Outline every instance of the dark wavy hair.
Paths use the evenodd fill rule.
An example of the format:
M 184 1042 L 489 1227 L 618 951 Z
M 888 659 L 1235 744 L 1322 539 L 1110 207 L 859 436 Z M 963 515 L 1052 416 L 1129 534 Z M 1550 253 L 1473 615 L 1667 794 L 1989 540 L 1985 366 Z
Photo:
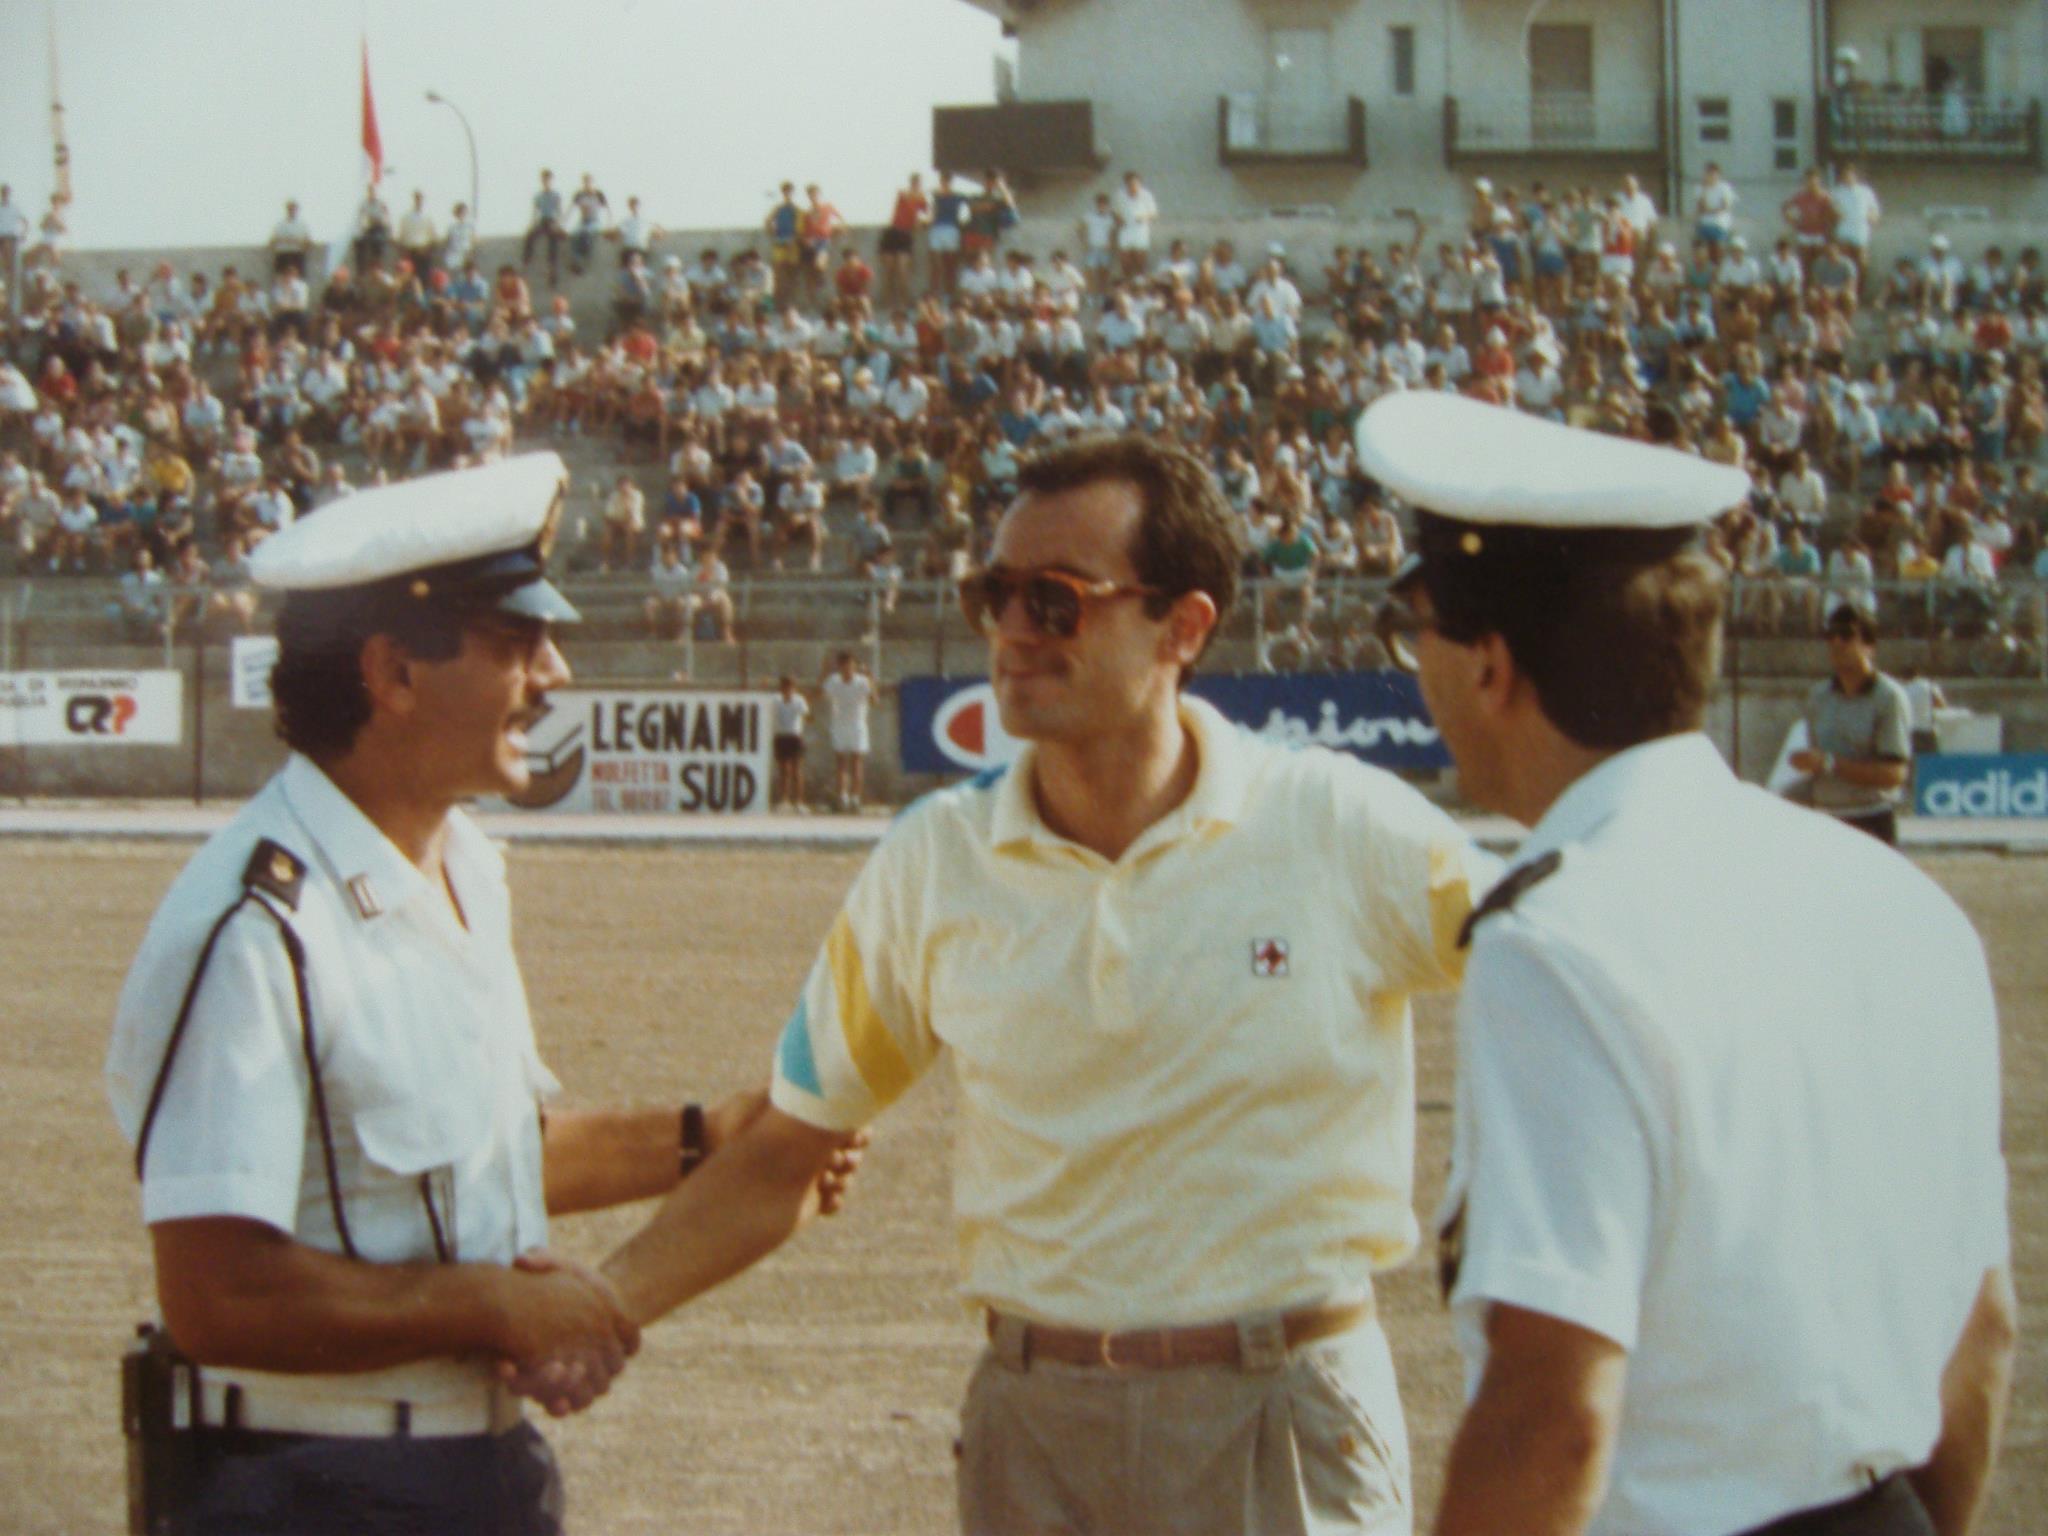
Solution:
M 421 661 L 451 660 L 462 647 L 463 614 L 415 601 L 398 589 L 358 589 L 288 593 L 276 623 L 280 650 L 270 676 L 275 733 L 294 750 L 320 762 L 348 753 L 371 714 L 371 701 L 361 673 L 361 648 L 376 634 L 390 635 Z
M 1245 550 L 1238 520 L 1208 467 L 1193 454 L 1176 445 L 1136 435 L 1083 437 L 1023 459 L 1017 479 L 1019 494 L 1055 494 L 1105 482 L 1124 482 L 1137 490 L 1142 512 L 1130 554 L 1139 582 L 1158 589 L 1161 596 L 1147 599 L 1146 612 L 1158 619 L 1186 592 L 1205 591 L 1216 605 L 1218 630 L 1236 602 Z
M 1463 645 L 1496 632 L 1534 688 L 1543 713 L 1566 737 L 1586 748 L 1614 750 L 1703 726 L 1709 693 L 1719 667 L 1724 581 L 1720 565 L 1700 550 L 1689 530 L 1635 534 L 1483 528 L 1426 513 L 1419 518 L 1425 583 L 1442 636 Z M 1466 554 L 1464 540 L 1476 530 L 1483 553 Z

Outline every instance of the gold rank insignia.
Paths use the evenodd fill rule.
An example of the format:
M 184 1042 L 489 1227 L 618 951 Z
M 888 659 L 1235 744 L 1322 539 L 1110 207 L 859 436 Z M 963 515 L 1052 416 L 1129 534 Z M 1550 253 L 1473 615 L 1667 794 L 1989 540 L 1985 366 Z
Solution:
M 306 869 L 305 863 L 288 849 L 268 838 L 258 842 L 243 873 L 242 884 L 247 890 L 264 892 L 291 910 L 297 910 Z
M 381 914 L 383 909 L 370 880 L 366 875 L 358 875 L 347 880 L 347 888 L 361 917 L 365 919 L 373 918 Z

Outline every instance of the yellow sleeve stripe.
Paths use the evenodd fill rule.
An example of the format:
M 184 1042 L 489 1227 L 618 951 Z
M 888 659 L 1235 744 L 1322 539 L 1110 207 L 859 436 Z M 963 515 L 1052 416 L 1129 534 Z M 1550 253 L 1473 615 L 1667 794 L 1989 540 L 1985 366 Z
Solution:
M 1432 944 L 1437 963 L 1449 983 L 1455 984 L 1462 980 L 1466 953 L 1458 943 L 1465 922 L 1473 906 L 1465 863 L 1451 850 L 1437 844 L 1430 849 L 1430 886 L 1428 896 Z
M 825 951 L 834 991 L 835 1004 L 849 1056 L 878 1104 L 887 1105 L 908 1089 L 915 1076 L 898 1043 L 873 1005 L 868 988 L 864 964 L 845 912 L 837 917 L 826 942 Z

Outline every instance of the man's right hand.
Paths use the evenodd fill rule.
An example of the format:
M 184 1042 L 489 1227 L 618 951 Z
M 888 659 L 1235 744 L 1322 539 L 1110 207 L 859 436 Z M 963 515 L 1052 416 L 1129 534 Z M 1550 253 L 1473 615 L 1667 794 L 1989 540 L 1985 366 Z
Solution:
M 499 1378 L 517 1394 L 532 1398 L 557 1418 L 585 1409 L 604 1393 L 639 1345 L 639 1328 L 624 1312 L 611 1285 L 598 1274 L 541 1248 L 521 1255 L 508 1273 L 505 1304 L 505 1340 Z

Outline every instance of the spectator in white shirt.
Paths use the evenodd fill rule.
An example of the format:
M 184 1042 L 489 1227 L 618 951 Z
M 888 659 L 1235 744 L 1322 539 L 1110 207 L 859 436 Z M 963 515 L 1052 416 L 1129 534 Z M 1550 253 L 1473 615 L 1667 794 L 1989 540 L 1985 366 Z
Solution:
M 1953 313 L 1966 273 L 1964 263 L 1952 254 L 1948 237 L 1938 232 L 1929 238 L 1928 254 L 1920 261 L 1918 269 L 1924 297 L 1937 309 L 1944 313 Z
M 1144 325 L 1135 313 L 1129 293 L 1119 290 L 1113 299 L 1110 310 L 1097 326 L 1097 335 L 1105 349 L 1111 352 L 1121 352 L 1135 347 L 1144 337 Z
M 1648 249 L 1654 240 L 1659 214 L 1654 200 L 1640 185 L 1635 174 L 1626 174 L 1623 178 L 1619 199 L 1619 211 L 1635 232 L 1635 248 L 1639 251 Z
M 914 370 L 907 369 L 902 373 L 893 377 L 883 391 L 883 404 L 890 416 L 903 425 L 919 422 L 924 418 L 930 404 L 930 389 L 923 377 Z
M 1232 241 L 1219 239 L 1203 266 L 1210 283 L 1219 296 L 1241 294 L 1249 281 L 1249 273 L 1238 259 Z
M 1960 524 L 1956 540 L 1949 549 L 1942 562 L 1942 578 L 1947 581 L 1989 583 L 1996 579 L 1996 567 L 1990 551 L 1978 541 L 1975 525 L 1966 521 Z
M 1128 419 L 1124 411 L 1116 405 L 1106 384 L 1097 384 L 1094 388 L 1087 406 L 1079 412 L 1083 432 L 1119 434 L 1127 429 Z
M 1809 529 L 1817 527 L 1825 518 L 1828 505 L 1828 490 L 1824 476 L 1812 465 L 1807 451 L 1799 450 L 1792 454 L 1789 466 L 1777 483 L 1776 494 L 1780 506 L 1788 516 Z
M 1122 273 L 1127 280 L 1144 276 L 1149 260 L 1153 226 L 1159 216 L 1159 207 L 1151 191 L 1145 187 L 1136 170 L 1126 170 L 1121 186 L 1110 201 L 1116 220 L 1115 241 Z
M 1078 223 L 1083 252 L 1083 265 L 1095 291 L 1106 291 L 1116 266 L 1115 245 L 1118 224 L 1109 193 L 1096 193 L 1091 209 L 1084 211 Z
M 1824 612 L 1832 614 L 1843 604 L 1850 604 L 1874 619 L 1876 611 L 1875 570 L 1871 555 L 1859 539 L 1851 534 L 1828 558 L 1825 570 L 1828 591 L 1824 601 Z
M 449 223 L 441 245 L 440 262 L 445 271 L 452 273 L 461 273 L 474 256 L 477 232 L 474 220 L 466 203 L 458 201 L 453 206 Z
M 1857 268 L 1859 292 L 1867 271 L 1867 259 L 1869 246 L 1883 213 L 1876 192 L 1863 181 L 1854 165 L 1843 165 L 1830 197 L 1836 211 L 1835 237 Z
M 426 209 L 423 192 L 415 189 L 410 205 L 399 221 L 398 244 L 413 264 L 414 270 L 424 279 L 433 268 L 441 253 L 442 239 L 433 219 Z
M 1427 360 L 1427 352 L 1407 321 L 1397 322 L 1395 337 L 1382 351 L 1382 360 L 1395 378 L 1405 387 L 1413 387 L 1422 380 Z
M 651 256 L 653 243 L 660 236 L 661 230 L 642 213 L 639 197 L 630 195 L 627 200 L 627 211 L 610 233 L 620 243 L 619 266 L 625 267 L 631 255 L 637 252 L 645 260 Z
M 1695 239 L 1706 244 L 1716 253 L 1731 238 L 1738 199 L 1733 186 L 1725 179 L 1717 163 L 1709 162 L 1705 168 L 1703 180 L 1696 192 L 1694 201 Z
M 1468 351 L 1459 341 L 1453 327 L 1447 323 L 1439 327 L 1434 347 L 1427 349 L 1424 360 L 1425 373 L 1430 366 L 1441 366 L 1449 383 L 1455 387 L 1471 374 L 1471 365 Z
M 1565 384 L 1554 362 L 1546 355 L 1530 352 L 1516 376 L 1516 401 L 1524 411 L 1558 421 L 1563 419 L 1560 403 Z
M 1283 261 L 1278 257 L 1271 257 L 1264 265 L 1246 297 L 1246 307 L 1252 314 L 1258 314 L 1265 299 L 1271 298 L 1276 312 L 1287 319 L 1298 321 L 1303 307 L 1303 301 L 1299 290 L 1286 273 Z
M 285 216 L 273 229 L 269 243 L 273 261 L 273 273 L 278 276 L 288 271 L 303 274 L 307 255 L 315 243 L 313 231 L 301 215 L 296 201 L 288 201 L 285 206 Z
M 1837 413 L 1836 454 L 1834 469 L 1846 490 L 1854 495 L 1860 488 L 1863 467 L 1878 460 L 1883 450 L 1882 420 L 1871 403 L 1869 388 L 1861 383 L 1848 386 Z

